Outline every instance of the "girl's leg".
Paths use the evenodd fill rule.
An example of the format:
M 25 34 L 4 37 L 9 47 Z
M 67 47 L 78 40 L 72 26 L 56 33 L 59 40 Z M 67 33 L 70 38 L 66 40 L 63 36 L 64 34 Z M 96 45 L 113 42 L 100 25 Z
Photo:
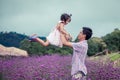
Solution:
M 46 41 L 41 40 L 43 39 L 37 38 L 35 40 L 44 46 L 48 46 L 50 44 L 48 40 Z

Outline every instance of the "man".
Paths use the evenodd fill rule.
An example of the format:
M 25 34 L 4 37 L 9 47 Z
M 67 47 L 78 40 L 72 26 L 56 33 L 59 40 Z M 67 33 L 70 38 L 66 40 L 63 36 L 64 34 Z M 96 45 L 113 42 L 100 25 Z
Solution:
M 83 79 L 87 74 L 87 70 L 85 64 L 85 59 L 87 55 L 88 46 L 87 41 L 87 40 L 91 38 L 92 34 L 92 30 L 91 29 L 87 27 L 83 27 L 82 31 L 79 33 L 78 38 L 79 42 L 73 43 L 74 42 L 70 42 L 66 40 L 64 35 L 62 34 L 61 33 L 61 38 L 64 45 L 69 47 L 73 48 L 73 52 L 72 63 L 72 67 L 71 71 L 72 79 L 83 80 Z

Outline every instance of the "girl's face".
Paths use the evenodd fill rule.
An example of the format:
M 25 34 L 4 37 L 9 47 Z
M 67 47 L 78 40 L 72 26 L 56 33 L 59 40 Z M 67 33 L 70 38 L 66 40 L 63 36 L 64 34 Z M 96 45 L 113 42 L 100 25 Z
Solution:
M 69 20 L 68 18 L 65 24 L 66 26 L 69 22 L 70 24 L 71 19 L 70 17 Z

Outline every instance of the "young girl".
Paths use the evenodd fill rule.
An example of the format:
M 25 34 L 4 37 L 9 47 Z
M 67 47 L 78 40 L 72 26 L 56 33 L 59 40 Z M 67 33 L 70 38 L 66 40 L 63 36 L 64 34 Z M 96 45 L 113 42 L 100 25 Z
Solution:
M 64 29 L 65 25 L 67 25 L 71 20 L 71 16 L 73 15 L 69 14 L 71 15 L 64 13 L 63 13 L 60 18 L 60 20 L 56 26 L 51 33 L 47 36 L 47 40 L 45 41 L 41 40 L 43 39 L 38 38 L 36 34 L 35 34 L 29 37 L 31 38 L 28 38 L 32 41 L 34 41 L 38 42 L 44 46 L 48 46 L 49 44 L 54 45 L 60 47 L 62 47 L 63 46 L 62 41 L 60 35 L 61 33 L 64 34 L 64 35 L 67 41 L 68 40 L 72 39 L 72 38 L 68 32 Z

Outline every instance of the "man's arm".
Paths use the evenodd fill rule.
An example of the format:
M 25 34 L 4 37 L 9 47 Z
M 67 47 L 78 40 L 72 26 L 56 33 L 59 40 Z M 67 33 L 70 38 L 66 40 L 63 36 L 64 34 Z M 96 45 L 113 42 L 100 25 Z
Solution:
M 61 38 L 62 42 L 64 45 L 72 48 L 72 43 L 66 40 L 65 36 L 62 34 L 61 33 Z

